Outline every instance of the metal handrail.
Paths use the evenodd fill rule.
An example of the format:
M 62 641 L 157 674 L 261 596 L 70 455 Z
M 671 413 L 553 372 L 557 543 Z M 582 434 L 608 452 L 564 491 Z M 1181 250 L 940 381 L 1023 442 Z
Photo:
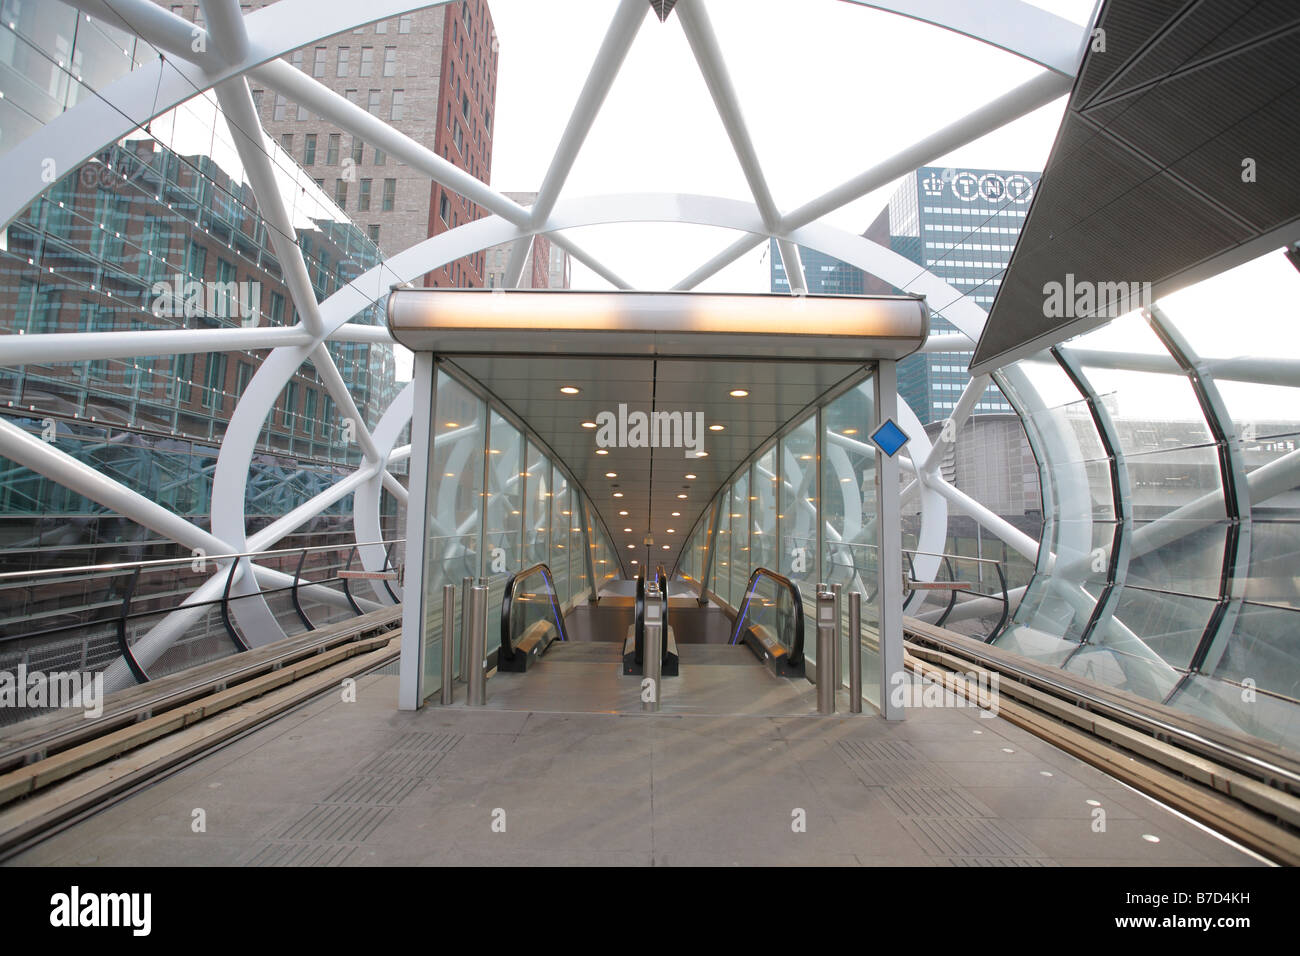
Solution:
M 500 646 L 500 655 L 504 660 L 514 661 L 516 654 L 511 634 L 511 614 L 516 584 L 541 570 L 546 584 L 559 635 L 559 640 L 567 642 L 568 638 L 563 616 L 558 603 L 551 570 L 546 563 L 538 563 L 510 576 L 504 587 L 502 600 Z
M 740 612 L 737 616 L 735 629 L 730 644 L 738 643 L 757 581 L 763 576 L 775 582 L 789 593 L 793 600 L 795 633 L 789 657 L 790 664 L 797 666 L 803 662 L 804 636 L 804 609 L 798 587 L 793 581 L 783 575 L 765 568 L 757 568 L 752 573 L 749 579 Z
M 405 542 L 404 538 L 365 542 L 357 542 L 353 544 L 319 545 L 295 548 L 212 555 L 191 555 L 184 557 L 131 562 L 121 562 L 58 568 L 46 568 L 29 571 L 0 572 L 0 585 L 9 579 L 28 578 L 100 571 L 123 571 L 177 565 L 192 564 L 197 561 L 214 562 L 251 558 L 298 554 L 304 552 L 340 550 L 344 547 L 357 548 L 378 545 L 390 546 Z
M 142 571 L 170 565 L 192 564 L 195 557 L 91 566 L 81 569 L 51 569 L 38 572 L 11 572 L 4 577 L 44 575 L 51 573 L 65 573 L 71 570 L 105 570 L 131 572 L 116 614 L 72 623 L 42 630 L 0 636 L 0 646 L 17 642 L 39 642 L 59 639 L 60 635 L 108 626 L 114 629 L 119 650 L 138 683 L 148 682 L 151 678 L 134 656 L 128 636 L 129 623 L 185 609 L 220 607 L 223 627 L 236 652 L 248 650 L 249 646 L 235 626 L 230 611 L 232 602 L 260 596 L 264 597 L 289 592 L 296 611 L 308 630 L 316 629 L 303 610 L 298 591 L 303 582 L 302 573 L 307 552 L 341 551 L 344 545 L 338 544 L 213 557 L 204 556 L 204 560 L 224 558 L 230 561 L 226 573 L 225 586 L 221 597 L 201 602 L 181 603 L 174 607 L 132 611 L 132 605 L 135 601 L 165 598 L 165 593 L 139 595 L 138 586 Z M 259 588 L 255 594 L 231 594 L 236 573 L 243 559 L 271 554 L 299 556 L 292 584 L 281 587 Z M 305 581 L 313 587 L 342 582 L 346 597 L 355 615 L 360 616 L 366 613 L 347 590 L 349 580 L 341 576 L 332 576 L 316 581 Z M 348 564 L 353 560 L 359 545 L 351 545 Z M 392 546 L 385 556 L 386 570 Z M 397 604 L 396 596 L 389 586 L 388 591 Z

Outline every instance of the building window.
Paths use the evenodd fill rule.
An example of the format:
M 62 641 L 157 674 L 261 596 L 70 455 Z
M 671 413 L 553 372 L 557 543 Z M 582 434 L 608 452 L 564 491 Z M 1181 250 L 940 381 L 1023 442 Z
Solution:
M 224 388 L 227 358 L 224 353 L 213 352 L 208 354 L 205 383 L 207 388 L 203 404 L 214 412 L 224 409 Z
M 384 185 L 382 201 L 382 211 L 392 211 L 395 206 L 396 182 L 396 178 L 388 178 L 384 180 Z
M 328 136 L 327 154 L 326 165 L 338 165 L 341 134 L 337 133 L 330 133 Z
M 293 133 L 285 133 L 281 135 L 280 142 L 281 148 L 287 153 L 292 154 L 293 146 Z
M 369 77 L 372 75 L 373 63 L 373 47 L 362 47 L 359 70 L 359 76 L 364 77 Z
M 349 61 L 350 49 L 347 47 L 340 47 L 337 54 L 336 73 L 336 77 L 344 77 L 348 76 L 349 70 Z
M 361 164 L 363 160 L 364 142 L 359 138 L 354 136 L 352 140 L 351 157 L 354 164 Z
M 359 105 L 358 96 L 358 90 L 354 89 L 345 89 L 345 98 L 351 103 Z
M 390 121 L 402 121 L 404 114 L 404 90 L 397 89 L 392 92 L 392 97 L 390 113 Z
M 383 35 L 387 34 L 387 20 L 382 20 L 374 24 L 375 33 L 379 35 Z
M 326 47 L 316 47 L 314 52 L 313 75 L 316 79 L 325 77 L 327 49 Z
M 367 111 L 373 115 L 378 116 L 380 111 L 382 90 L 370 90 L 368 96 Z
M 398 32 L 400 34 L 409 34 L 411 31 L 412 19 L 411 15 L 404 15 L 399 17 Z
M 371 224 L 368 228 L 369 237 L 374 244 L 379 245 L 380 227 L 378 224 Z
M 281 94 L 276 93 L 273 109 L 273 120 L 279 122 L 285 120 L 286 102 L 285 97 Z
M 373 181 L 369 178 L 363 178 L 359 180 L 358 211 L 368 211 L 370 208 L 371 186 Z
M 305 134 L 305 141 L 303 159 L 303 166 L 313 165 L 316 157 L 317 134 Z
M 384 77 L 391 77 L 395 76 L 396 70 L 396 65 L 397 47 L 385 47 L 382 72 Z
M 382 166 L 386 165 L 386 153 L 377 147 L 374 152 L 374 165 L 378 166 Z
M 334 200 L 341 210 L 346 208 L 348 184 L 346 180 L 341 178 L 336 180 L 334 195 Z
M 285 300 L 282 294 L 275 292 L 270 292 L 269 318 L 272 325 L 283 325 L 284 321 L 284 312 Z
M 261 111 L 263 97 L 265 91 L 260 89 L 256 89 L 252 91 L 252 96 L 256 112 L 260 115 Z
M 311 115 L 305 106 L 299 104 L 297 111 L 297 120 L 301 122 L 307 121 Z
M 467 94 L 462 94 L 462 115 L 467 121 L 469 118 L 469 114 L 470 102 Z
M 440 197 L 439 208 L 439 214 L 444 224 L 449 224 L 449 201 L 446 194 L 442 193 Z

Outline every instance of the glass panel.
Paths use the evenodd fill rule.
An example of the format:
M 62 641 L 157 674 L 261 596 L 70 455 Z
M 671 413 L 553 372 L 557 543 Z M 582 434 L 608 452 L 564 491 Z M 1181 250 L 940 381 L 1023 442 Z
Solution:
M 523 439 L 520 431 L 494 410 L 491 414 L 487 460 L 488 484 L 486 508 L 485 552 L 486 558 L 489 608 L 500 607 L 506 578 L 522 569 L 522 509 L 524 484 L 522 476 Z
M 780 523 L 780 572 L 798 585 L 811 629 L 815 620 L 815 599 L 817 567 L 817 444 L 816 419 L 815 414 L 802 422 L 780 441 L 781 475 L 778 516 Z
M 776 535 L 776 450 L 775 445 L 759 457 L 753 465 L 750 483 L 751 494 L 756 498 L 752 503 L 751 518 L 751 562 L 754 568 L 765 568 L 776 571 L 778 559 Z
M 863 690 L 869 700 L 879 707 L 879 622 L 877 568 L 877 519 L 876 452 L 864 439 L 875 427 L 874 384 L 870 379 L 841 396 L 823 410 L 822 499 L 821 514 L 825 539 L 823 551 L 823 577 L 829 585 L 842 585 L 840 633 L 848 641 L 849 592 L 860 593 L 863 648 Z M 847 682 L 849 668 L 847 645 L 841 649 L 841 682 Z
M 1250 530 L 1250 572 L 1246 584 L 1246 598 L 1252 601 L 1300 609 L 1300 577 L 1296 574 L 1300 565 L 1300 518 L 1286 521 L 1253 521 Z
M 547 562 L 549 558 L 550 496 L 551 469 L 549 459 L 530 441 L 527 446 L 527 538 L 523 565 L 528 566 Z
M 551 549 L 548 563 L 552 573 L 556 594 L 562 606 L 569 600 L 571 590 L 569 572 L 568 530 L 572 511 L 571 507 L 569 486 L 566 478 L 559 468 L 552 465 L 552 486 L 554 490 L 551 499 Z
M 575 488 L 571 493 L 570 500 L 569 528 L 570 596 L 574 601 L 584 600 L 589 593 L 588 566 L 588 544 L 584 531 L 583 507 L 585 503 Z
M 1240 682 L 1251 680 L 1257 688 L 1300 701 L 1300 611 L 1270 607 L 1247 603 L 1241 606 L 1231 637 L 1221 658 L 1213 669 L 1214 676 Z
M 440 370 L 436 374 L 435 420 L 428 489 L 429 536 L 426 540 L 425 685 L 426 699 L 440 689 L 442 589 L 446 583 L 457 587 L 457 634 L 463 610 L 460 592 L 463 576 L 478 578 L 482 570 L 480 552 L 482 525 L 481 511 L 486 410 L 483 402 Z M 455 642 L 456 665 L 459 669 L 459 641 Z
M 750 508 L 748 472 L 745 472 L 732 486 L 731 501 L 729 514 L 731 534 L 731 592 L 739 601 L 743 595 L 751 569 L 750 562 L 750 544 L 749 521 Z
M 731 509 L 731 496 L 730 489 L 726 489 L 722 494 L 718 512 L 718 528 L 715 545 L 714 566 L 711 576 L 713 583 L 712 589 L 723 602 L 731 603 L 731 546 L 732 542 L 731 525 L 729 516 Z M 738 595 L 737 600 L 744 596 Z

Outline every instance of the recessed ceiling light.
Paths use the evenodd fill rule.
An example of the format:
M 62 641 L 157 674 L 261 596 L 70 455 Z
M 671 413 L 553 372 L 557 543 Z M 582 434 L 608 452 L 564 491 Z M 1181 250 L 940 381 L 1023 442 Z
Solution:
M 630 527 L 626 527 L 628 528 L 624 528 L 624 532 L 627 533 L 633 532 L 631 531 L 634 530 Z
M 682 493 L 677 495 L 678 500 L 679 499 L 685 499 L 689 496 L 688 495 L 684 493 Z
M 850 429 L 845 429 L 842 433 L 847 436 L 855 435 L 859 431 L 855 428 L 848 428 Z
M 629 512 L 625 510 L 623 510 L 618 512 L 619 516 L 628 516 Z
M 714 431 L 720 431 L 724 430 L 724 426 L 720 424 L 713 424 L 709 426 L 709 430 Z
M 449 477 L 450 478 L 455 477 L 455 473 L 454 473 L 448 472 L 450 473 L 445 473 L 445 477 Z
M 564 386 L 559 389 L 563 394 L 570 395 L 576 395 L 580 393 L 580 388 L 573 386 Z
M 667 534 L 675 533 L 675 529 L 669 528 L 665 530 Z
M 617 473 L 611 471 L 604 474 L 606 478 L 617 478 Z
M 630 563 L 633 565 L 637 565 L 639 564 L 638 560 L 633 559 Z M 628 547 L 632 547 L 631 545 Z
M 697 475 L 693 474 L 686 474 L 684 477 L 689 480 L 693 480 L 697 478 Z
M 444 427 L 451 428 L 455 428 L 459 427 L 458 423 L 454 422 L 446 422 Z
M 604 449 L 597 449 L 596 452 L 597 455 L 607 455 L 609 450 Z
M 581 423 L 581 427 L 588 429 L 593 429 L 597 427 L 596 423 L 592 421 L 585 421 Z
M 663 545 L 662 548 L 664 550 L 670 550 L 670 546 L 668 545 Z
M 695 457 L 699 458 L 708 457 L 709 452 L 703 451 L 697 451 Z
M 672 517 L 680 517 L 682 513 L 674 511 L 671 514 Z
M 614 492 L 612 497 L 619 498 L 625 497 L 623 496 L 625 495 L 621 492 Z
M 635 545 L 633 544 L 628 544 L 627 547 L 629 549 L 635 549 Z M 636 563 L 635 561 L 632 563 Z
M 730 391 L 729 393 L 731 397 L 741 398 L 749 396 L 749 392 L 747 390 L 738 388 Z
M 807 454 L 800 456 L 800 460 L 811 460 L 812 456 Z

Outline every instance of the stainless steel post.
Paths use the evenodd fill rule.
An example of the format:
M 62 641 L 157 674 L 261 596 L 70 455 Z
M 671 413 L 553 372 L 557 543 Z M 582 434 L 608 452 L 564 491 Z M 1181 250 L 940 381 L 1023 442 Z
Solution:
M 644 597 L 644 613 L 643 679 L 641 685 L 641 708 L 643 712 L 659 712 L 662 693 L 662 676 L 663 624 L 660 592 L 653 582 L 647 581 Z
M 473 586 L 473 577 L 465 576 L 462 580 L 461 608 L 460 661 L 457 673 L 457 679 L 464 681 L 467 677 L 466 661 L 468 661 L 470 624 L 469 612 L 471 604 L 471 590 Z
M 834 583 L 831 587 L 834 598 L 835 640 L 834 645 L 834 681 L 837 688 L 843 684 L 843 672 L 842 595 L 842 584 Z
M 834 619 L 835 609 L 835 595 L 823 586 L 818 589 L 816 605 L 817 609 L 817 657 L 816 664 L 818 712 L 822 714 L 831 714 L 835 712 L 836 681 L 833 674 L 834 648 L 837 627 Z
M 447 584 L 443 587 L 441 681 L 441 704 L 450 706 L 454 701 L 454 687 L 455 675 L 454 671 L 455 625 L 455 585 Z
M 487 607 L 488 587 L 480 585 L 471 588 L 471 600 L 467 615 L 470 619 L 469 650 L 468 659 L 465 664 L 467 685 L 467 704 L 474 706 L 484 705 L 486 696 L 486 675 L 485 670 Z
M 849 616 L 848 625 L 849 630 L 847 651 L 848 655 L 849 677 L 850 713 L 862 713 L 862 655 L 861 632 L 861 593 L 853 590 L 849 595 L 848 612 Z

